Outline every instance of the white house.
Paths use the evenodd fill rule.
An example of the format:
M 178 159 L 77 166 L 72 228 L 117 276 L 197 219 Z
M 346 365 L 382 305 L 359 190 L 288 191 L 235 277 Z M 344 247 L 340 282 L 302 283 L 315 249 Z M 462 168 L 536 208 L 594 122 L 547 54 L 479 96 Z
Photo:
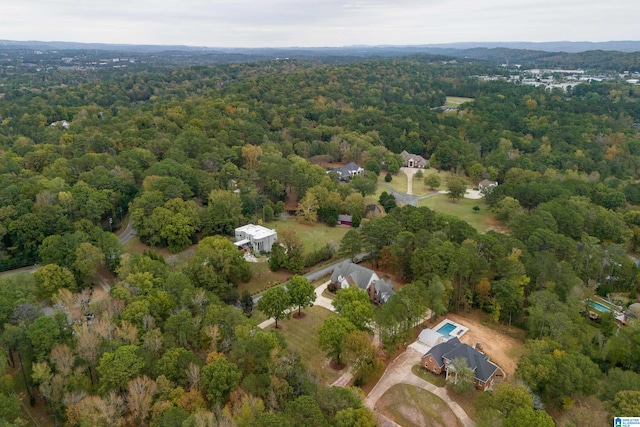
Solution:
M 270 252 L 274 243 L 277 241 L 277 232 L 275 231 L 259 225 L 249 224 L 235 229 L 235 245 L 239 247 L 250 246 L 254 251 L 261 252 Z

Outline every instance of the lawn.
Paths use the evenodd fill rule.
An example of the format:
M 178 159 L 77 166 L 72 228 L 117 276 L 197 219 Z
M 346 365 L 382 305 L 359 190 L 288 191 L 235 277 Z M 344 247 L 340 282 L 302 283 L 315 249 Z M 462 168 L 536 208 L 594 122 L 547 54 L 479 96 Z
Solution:
M 440 375 L 436 375 L 428 371 L 420 365 L 414 365 L 412 368 L 412 373 L 422 379 L 433 384 L 438 387 L 444 387 L 446 384 L 446 380 L 444 376 Z
M 378 190 L 377 195 L 381 194 L 383 191 L 390 192 L 389 187 L 399 193 L 407 193 L 407 176 L 401 172 L 395 175 L 392 175 L 392 182 L 385 182 L 384 178 L 386 174 L 381 174 L 378 178 Z
M 283 220 L 274 221 L 264 224 L 265 227 L 274 229 L 279 233 L 285 229 L 293 229 L 302 242 L 306 253 L 319 249 L 328 243 L 333 245 L 337 248 L 340 244 L 342 238 L 350 228 L 343 226 L 330 227 L 321 223 L 298 223 L 294 218 L 293 220 L 281 221 Z
M 416 196 L 422 196 L 431 194 L 435 192 L 425 185 L 424 184 L 424 178 L 417 178 L 414 174 L 413 181 L 413 194 Z M 451 175 L 451 173 L 446 171 L 441 171 L 431 168 L 429 169 L 424 169 L 423 173 L 425 177 L 432 174 L 436 174 L 440 177 L 441 183 L 440 187 L 436 188 L 436 190 L 444 190 L 446 186 L 446 181 Z
M 483 199 L 476 200 L 470 199 L 460 199 L 453 204 L 445 193 L 437 196 L 427 198 L 419 201 L 417 206 L 425 206 L 437 212 L 450 214 L 458 217 L 466 221 L 480 232 L 483 233 L 490 230 L 505 231 L 504 225 L 492 215 L 489 209 Z M 475 205 L 480 207 L 478 213 L 472 209 Z
M 290 349 L 296 350 L 300 355 L 306 367 L 321 383 L 330 384 L 334 382 L 342 373 L 342 371 L 336 371 L 329 367 L 329 360 L 323 352 L 318 348 L 318 331 L 325 319 L 338 315 L 322 307 L 315 306 L 303 310 L 303 313 L 307 315 L 300 319 L 294 318 L 282 320 L 279 323 L 282 332 L 285 337 Z
M 269 268 L 268 262 L 259 262 L 257 263 L 251 263 L 252 271 L 252 277 L 250 281 L 246 283 L 240 283 L 237 289 L 240 295 L 245 290 L 253 295 L 275 284 L 284 282 L 289 279 L 292 275 L 288 272 L 282 269 L 276 272 L 272 272 Z
M 396 384 L 387 391 L 380 399 L 377 404 L 377 411 L 399 424 L 405 426 L 444 427 L 460 426 L 462 425 L 455 415 L 444 401 L 437 396 L 427 391 L 414 386 L 403 384 Z
M 466 102 L 473 102 L 474 98 L 459 97 L 447 96 L 446 98 L 445 107 L 453 108 L 457 108 L 458 107 L 462 104 Z

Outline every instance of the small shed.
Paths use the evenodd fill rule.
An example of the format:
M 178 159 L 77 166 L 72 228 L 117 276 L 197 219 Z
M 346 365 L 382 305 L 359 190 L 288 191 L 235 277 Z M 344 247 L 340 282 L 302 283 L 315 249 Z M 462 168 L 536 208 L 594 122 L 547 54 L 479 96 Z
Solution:
M 341 214 L 339 216 L 338 214 L 337 224 L 339 225 L 343 225 L 352 226 L 352 217 L 351 215 Z

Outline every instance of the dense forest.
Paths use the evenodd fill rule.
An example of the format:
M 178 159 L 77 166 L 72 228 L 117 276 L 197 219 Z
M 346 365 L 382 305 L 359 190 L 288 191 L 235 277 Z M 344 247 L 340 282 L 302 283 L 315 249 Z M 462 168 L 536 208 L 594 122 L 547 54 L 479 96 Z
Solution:
M 17 371 L 2 377 L 0 421 L 19 426 L 22 411 L 14 385 L 42 398 L 55 425 L 243 426 L 372 425 L 373 421 L 358 392 L 319 384 L 277 330 L 261 330 L 241 311 L 237 285 L 251 279 L 251 268 L 227 237 L 241 224 L 273 221 L 293 201 L 298 219 L 335 226 L 339 214 L 350 214 L 355 222 L 339 248 L 318 248 L 317 253 L 303 254 L 297 236 L 282 234 L 269 266 L 296 274 L 335 255 L 351 257 L 365 250 L 373 264 L 407 282 L 388 303 L 342 325 L 346 331 L 365 330 L 374 321 L 388 350 L 406 338 L 405 332 L 428 308 L 439 314 L 479 309 L 494 320 L 526 330 L 528 340 L 516 372 L 536 404 L 536 409 L 569 410 L 581 398 L 596 394 L 613 416 L 640 413 L 639 322 L 618 327 L 612 314 L 603 313 L 597 323 L 590 320 L 584 301 L 598 294 L 627 305 L 636 300 L 639 272 L 633 255 L 640 247 L 640 87 L 613 80 L 577 85 L 567 92 L 477 80 L 470 76 L 502 73 L 478 60 L 443 61 L 442 57 L 420 56 L 350 61 L 340 65 L 319 61 L 285 60 L 134 69 L 1 73 L 0 104 L 0 271 L 39 264 L 36 273 L 0 277 L 0 338 L 5 352 L 0 371 Z M 428 157 L 431 168 L 449 172 L 476 186 L 484 178 L 500 183 L 485 195 L 492 213 L 509 231 L 480 233 L 462 219 L 423 207 L 384 205 L 385 216 L 366 215 L 380 171 L 399 172 L 402 150 Z M 128 217 L 142 244 L 176 253 L 197 243 L 197 250 L 184 267 L 176 271 L 158 253 L 126 254 L 113 231 L 125 224 Z M 344 184 L 323 166 L 352 162 L 363 165 L 365 173 Z M 495 425 L 511 418 L 491 401 L 475 420 L 481 425 Z M 442 110 L 448 96 L 474 98 L 453 111 Z

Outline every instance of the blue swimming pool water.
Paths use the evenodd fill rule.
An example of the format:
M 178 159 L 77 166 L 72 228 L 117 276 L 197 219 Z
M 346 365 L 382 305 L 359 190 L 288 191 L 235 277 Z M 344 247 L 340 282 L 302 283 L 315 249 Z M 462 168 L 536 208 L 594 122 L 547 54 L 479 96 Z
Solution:
M 451 337 L 450 333 L 454 330 L 456 329 L 456 325 L 455 325 L 451 323 L 447 323 L 442 326 L 436 331 L 442 335 L 447 338 L 451 338 Z
M 592 301 L 590 301 L 590 304 L 597 310 L 601 312 L 609 312 L 612 310 L 607 307 L 599 303 Z

